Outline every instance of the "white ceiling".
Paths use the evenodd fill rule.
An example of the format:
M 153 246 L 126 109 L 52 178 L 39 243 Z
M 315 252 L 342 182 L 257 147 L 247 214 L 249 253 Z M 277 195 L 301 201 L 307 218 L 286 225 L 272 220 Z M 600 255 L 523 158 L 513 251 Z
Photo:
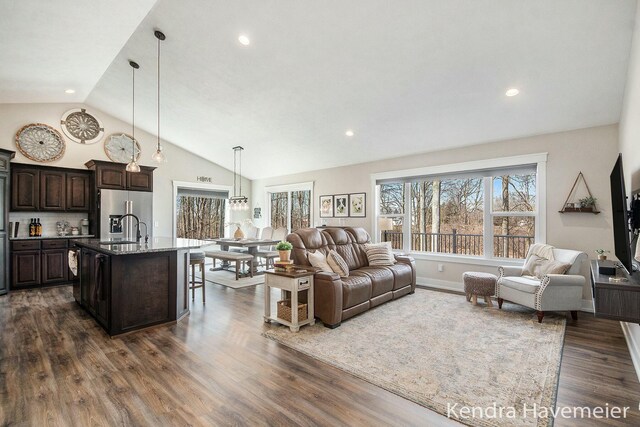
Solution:
M 162 138 L 229 168 L 233 167 L 233 145 L 244 145 L 243 174 L 254 179 L 517 137 L 619 122 L 637 0 L 406 0 L 393 3 L 387 0 L 263 1 L 159 0 L 117 55 L 101 52 L 100 61 L 88 56 L 82 60 L 105 72 L 85 102 L 128 122 L 131 116 L 131 71 L 127 59 L 135 59 L 142 67 L 136 75 L 136 124 L 153 134 L 156 127 L 156 41 L 152 32 L 157 27 L 168 35 L 162 46 Z M 46 69 L 31 70 L 33 60 L 17 57 L 21 67 L 6 77 L 2 66 L 0 102 L 6 102 L 5 86 L 31 88 L 34 92 L 18 91 L 20 99 L 35 103 L 43 91 L 34 82 L 48 79 Z M 102 3 L 117 18 L 123 2 Z M 250 36 L 252 44 L 243 48 L 236 39 L 241 32 Z M 503 95 L 508 87 L 520 88 L 520 95 L 509 99 Z M 68 84 L 89 84 L 89 78 L 74 75 Z M 86 40 L 80 43 L 82 53 L 96 44 Z M 94 36 L 104 40 L 104 25 Z M 344 136 L 347 128 L 356 131 L 353 138 Z M 38 27 L 27 20 L 29 34 Z M 55 101 L 67 100 L 62 94 Z
M 53 1 L 33 0 L 0 0 L 0 103 L 81 102 L 85 100 L 109 65 L 156 2 L 156 0 L 120 0 L 98 1 L 58 0 Z M 65 94 L 65 89 L 75 89 L 75 94 Z

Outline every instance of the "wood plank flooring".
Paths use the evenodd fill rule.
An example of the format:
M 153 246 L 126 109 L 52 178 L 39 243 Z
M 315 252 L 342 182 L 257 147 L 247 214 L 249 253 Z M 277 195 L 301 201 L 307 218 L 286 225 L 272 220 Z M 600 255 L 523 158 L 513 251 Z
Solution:
M 427 409 L 262 337 L 262 286 L 236 290 L 207 284 L 207 303 L 203 307 L 198 293 L 190 316 L 176 325 L 133 334 L 123 338 L 109 339 L 95 322 L 75 304 L 70 286 L 14 293 L 0 298 L 0 425 L 294 425 L 376 425 L 429 425 Z M 558 394 L 558 406 L 626 405 L 634 408 L 627 420 L 611 421 L 608 425 L 640 425 L 640 389 L 619 324 L 580 313 L 578 322 L 568 321 Z M 578 421 L 558 419 L 555 426 L 577 425 Z M 579 425 L 606 425 L 601 421 L 583 421 Z

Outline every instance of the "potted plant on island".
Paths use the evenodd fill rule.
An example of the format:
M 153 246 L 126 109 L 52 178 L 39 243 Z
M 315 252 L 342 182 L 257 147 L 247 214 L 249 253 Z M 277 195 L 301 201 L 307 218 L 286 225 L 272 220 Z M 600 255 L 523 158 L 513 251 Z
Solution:
M 292 244 L 286 241 L 281 241 L 276 245 L 275 249 L 279 251 L 280 261 L 289 261 L 290 257 L 290 254 L 293 247 Z
M 602 249 L 596 249 L 595 251 L 598 255 L 598 260 L 600 260 L 602 261 L 607 259 L 607 255 L 606 257 L 605 253 L 610 253 L 610 251 Z

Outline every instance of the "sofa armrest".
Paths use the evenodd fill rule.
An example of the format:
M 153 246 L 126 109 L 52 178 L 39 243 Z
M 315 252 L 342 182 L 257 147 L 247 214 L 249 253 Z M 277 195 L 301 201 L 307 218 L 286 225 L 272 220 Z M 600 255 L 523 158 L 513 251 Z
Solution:
M 342 318 L 343 300 L 342 285 L 342 281 L 339 275 L 335 273 L 318 271 L 314 275 L 314 313 L 325 325 L 336 325 L 340 323 Z
M 522 276 L 522 267 L 518 266 L 499 266 L 498 269 L 499 273 L 499 277 L 509 277 L 509 276 L 513 277 L 517 277 Z
M 582 287 L 585 282 L 585 277 L 581 275 L 576 275 L 554 274 L 549 274 L 544 277 L 549 278 L 549 282 L 547 286 L 578 286 Z
M 416 272 L 415 259 L 412 257 L 404 255 L 394 255 L 395 258 L 398 263 L 406 264 L 410 266 L 412 271 L 412 275 L 411 292 L 412 294 L 415 290 L 416 284 Z

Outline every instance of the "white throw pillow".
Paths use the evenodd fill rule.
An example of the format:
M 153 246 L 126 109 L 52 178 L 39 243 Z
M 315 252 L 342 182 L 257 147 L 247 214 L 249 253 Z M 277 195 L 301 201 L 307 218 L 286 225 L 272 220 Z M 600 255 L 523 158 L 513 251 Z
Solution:
M 318 268 L 322 271 L 327 272 L 333 272 L 331 266 L 327 263 L 327 259 L 325 255 L 321 251 L 317 250 L 317 251 L 308 253 L 308 260 L 312 266 Z
M 335 250 L 331 250 L 326 258 L 328 263 L 332 270 L 334 272 L 342 277 L 349 277 L 349 270 L 348 266 L 346 262 Z
M 392 250 L 391 242 L 381 242 L 383 243 L 369 244 L 364 245 L 369 264 L 371 266 L 385 266 L 394 265 L 396 261 Z

